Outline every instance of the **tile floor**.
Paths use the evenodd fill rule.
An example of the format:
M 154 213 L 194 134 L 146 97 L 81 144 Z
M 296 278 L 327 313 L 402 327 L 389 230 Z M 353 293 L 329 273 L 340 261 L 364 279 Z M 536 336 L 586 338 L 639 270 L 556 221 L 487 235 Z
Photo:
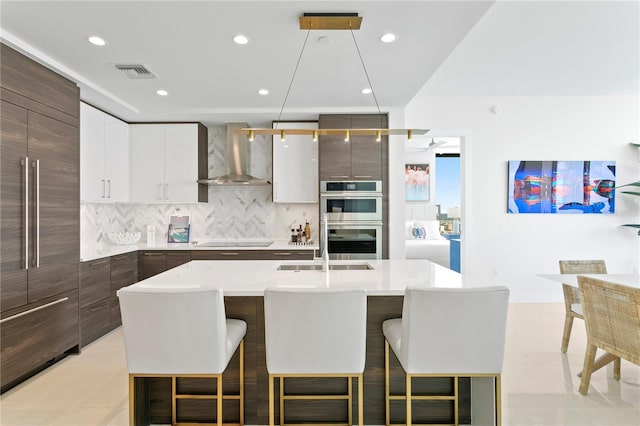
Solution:
M 586 337 L 582 321 L 576 320 L 567 355 L 559 352 L 564 314 L 562 304 L 510 304 L 503 376 L 503 425 L 592 425 L 607 426 L 640 425 L 640 367 L 622 360 L 622 380 L 618 382 L 612 379 L 612 366 L 595 373 L 587 397 L 578 393 L 579 379 L 576 375 L 582 368 Z M 44 425 L 86 426 L 103 425 L 128 425 L 128 393 L 126 364 L 121 329 L 117 329 L 85 348 L 80 356 L 70 356 L 2 395 L 0 399 L 0 424 L 4 426 Z

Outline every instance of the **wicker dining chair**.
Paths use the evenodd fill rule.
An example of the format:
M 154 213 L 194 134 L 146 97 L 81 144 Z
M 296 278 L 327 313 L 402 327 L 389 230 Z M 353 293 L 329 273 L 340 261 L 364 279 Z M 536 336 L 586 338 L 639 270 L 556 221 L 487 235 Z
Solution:
M 583 319 L 583 310 L 581 305 L 580 292 L 577 288 L 563 283 L 563 288 L 565 307 L 565 319 L 564 328 L 561 346 L 561 352 L 566 354 L 568 346 L 574 318 Z M 605 260 L 560 260 L 559 265 L 561 274 L 607 274 Z
M 587 395 L 591 376 L 594 371 L 612 361 L 618 361 L 622 358 L 640 366 L 640 288 L 634 288 L 589 277 L 579 276 L 578 280 L 582 299 L 587 336 L 587 346 L 579 391 L 582 395 Z M 610 353 L 600 365 L 594 365 L 596 352 L 598 348 Z M 620 375 L 618 370 L 617 376 L 614 372 L 614 378 L 619 381 Z

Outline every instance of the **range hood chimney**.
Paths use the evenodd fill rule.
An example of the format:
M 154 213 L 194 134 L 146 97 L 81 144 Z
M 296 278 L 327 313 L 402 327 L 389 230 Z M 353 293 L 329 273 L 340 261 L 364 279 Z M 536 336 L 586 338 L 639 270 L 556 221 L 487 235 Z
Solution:
M 234 132 L 234 129 L 251 127 L 246 123 L 227 123 L 227 143 L 225 159 L 225 165 L 227 168 L 227 174 L 206 179 L 198 180 L 198 183 L 210 185 L 236 186 L 253 185 L 270 185 L 269 181 L 265 179 L 255 177 L 250 175 L 250 153 L 248 136 Z

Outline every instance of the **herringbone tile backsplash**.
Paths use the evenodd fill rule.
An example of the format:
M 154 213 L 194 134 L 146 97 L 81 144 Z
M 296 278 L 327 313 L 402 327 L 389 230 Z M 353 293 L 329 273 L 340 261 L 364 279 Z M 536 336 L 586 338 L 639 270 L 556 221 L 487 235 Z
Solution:
M 210 239 L 241 239 L 264 238 L 278 240 L 289 239 L 291 228 L 309 221 L 312 229 L 312 235 L 316 235 L 319 228 L 318 204 L 276 204 L 272 202 L 271 186 L 231 187 L 209 187 L 209 203 L 179 204 L 81 203 L 81 241 L 83 246 L 95 244 L 108 243 L 107 233 L 125 230 L 142 232 L 141 242 L 145 242 L 147 225 L 156 225 L 157 237 L 165 242 L 170 216 L 175 215 L 189 215 L 191 222 L 191 241 Z M 209 177 L 225 174 L 226 127 L 209 127 Z M 251 171 L 254 176 L 262 177 L 271 176 L 271 154 L 270 139 L 264 137 L 260 141 L 257 136 L 251 147 Z

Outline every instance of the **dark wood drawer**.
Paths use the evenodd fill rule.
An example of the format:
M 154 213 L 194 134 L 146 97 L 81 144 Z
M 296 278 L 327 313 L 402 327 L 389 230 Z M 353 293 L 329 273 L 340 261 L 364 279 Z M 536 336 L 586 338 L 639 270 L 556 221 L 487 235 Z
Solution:
M 133 284 L 136 280 L 135 274 L 136 270 L 137 257 L 135 252 L 114 256 L 112 256 L 110 260 L 110 284 L 112 293 L 125 286 Z
M 142 280 L 158 274 L 165 271 L 167 267 L 167 259 L 166 252 L 162 251 L 143 251 L 142 254 L 142 263 L 143 267 L 142 276 Z
M 180 265 L 187 263 L 191 260 L 190 251 L 170 251 L 166 253 L 167 258 L 166 259 L 167 266 L 167 270 Z
M 80 272 L 80 304 L 81 308 L 88 306 L 108 297 L 110 292 L 110 258 L 103 258 L 95 260 L 81 263 Z
M 191 252 L 191 260 L 313 260 L 313 250 L 300 250 L 296 249 L 294 250 L 200 250 Z
M 103 335 L 109 330 L 110 324 L 110 308 L 111 310 L 110 298 L 106 298 L 91 305 L 81 308 L 81 321 L 80 325 L 81 335 L 81 346 L 85 346 Z
M 26 375 L 44 364 L 78 345 L 78 289 L 50 298 L 44 299 L 33 304 L 27 305 L 24 309 L 9 311 L 3 318 L 3 322 L 0 328 L 0 334 L 2 343 L 1 356 L 1 385 L 4 391 L 6 386 Z

